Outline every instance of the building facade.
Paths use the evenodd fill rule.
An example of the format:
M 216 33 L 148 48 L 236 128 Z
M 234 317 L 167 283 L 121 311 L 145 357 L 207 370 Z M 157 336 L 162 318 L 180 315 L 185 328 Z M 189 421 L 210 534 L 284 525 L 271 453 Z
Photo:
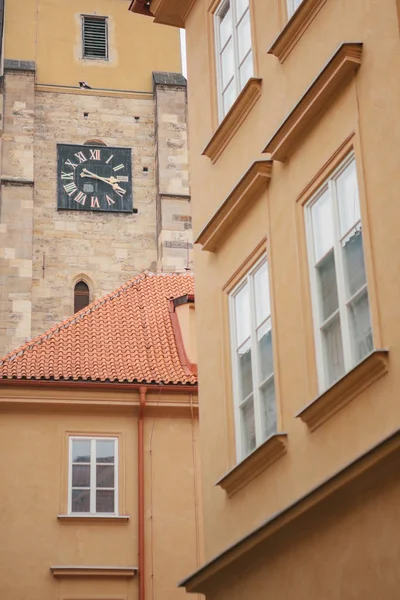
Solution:
M 22 10 L 18 3 L 5 1 L 1 99 L 2 105 L 0 249 L 0 355 L 7 352 L 73 313 L 76 307 L 75 292 L 85 292 L 86 298 L 78 301 L 87 303 L 109 292 L 135 274 L 147 269 L 153 271 L 182 271 L 190 266 L 191 231 L 186 136 L 186 82 L 181 74 L 179 31 L 161 27 L 153 28 L 147 18 L 129 13 L 127 0 L 75 0 L 60 5 L 59 1 L 26 0 Z
M 0 359 L 0 447 L 9 458 L 0 468 L 3 489 L 0 516 L 0 528 L 3 542 L 0 554 L 0 597 L 9 600 L 28 598 L 32 600 L 143 600 L 147 598 L 181 599 L 186 593 L 176 587 L 176 581 L 200 565 L 203 545 L 200 534 L 197 376 L 194 338 L 194 281 L 190 274 L 140 274 L 117 289 Z
M 400 132 L 397 123 L 400 89 L 396 75 L 400 68 L 399 3 L 394 0 L 153 0 L 149 4 L 134 0 L 130 10 L 152 14 L 155 22 L 186 28 L 189 89 L 188 94 L 193 222 L 197 244 L 195 254 L 205 559 L 203 566 L 180 583 L 190 593 L 205 593 L 207 600 L 236 600 L 247 598 L 395 599 L 398 595 L 400 546 L 392 528 L 399 520 L 400 413 L 397 390 L 400 384 L 398 201 Z

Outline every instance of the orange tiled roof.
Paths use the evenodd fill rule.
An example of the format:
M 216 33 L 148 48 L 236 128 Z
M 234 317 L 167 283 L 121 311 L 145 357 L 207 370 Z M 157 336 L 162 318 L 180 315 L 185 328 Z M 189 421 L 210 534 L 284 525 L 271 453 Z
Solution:
M 169 384 L 197 384 L 197 378 L 184 369 L 179 359 L 169 309 L 169 300 L 194 292 L 194 279 L 192 275 L 142 273 L 106 296 L 96 301 L 72 316 L 0 359 L 0 378 L 74 380 L 160 383 Z

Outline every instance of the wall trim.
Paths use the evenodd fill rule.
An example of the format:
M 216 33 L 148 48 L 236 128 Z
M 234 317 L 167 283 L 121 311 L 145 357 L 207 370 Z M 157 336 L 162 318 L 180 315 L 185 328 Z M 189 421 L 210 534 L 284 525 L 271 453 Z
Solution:
M 129 566 L 122 567 L 110 566 L 51 566 L 50 570 L 54 578 L 60 578 L 91 577 L 102 578 L 107 577 L 130 578 L 135 576 L 138 571 L 137 567 Z

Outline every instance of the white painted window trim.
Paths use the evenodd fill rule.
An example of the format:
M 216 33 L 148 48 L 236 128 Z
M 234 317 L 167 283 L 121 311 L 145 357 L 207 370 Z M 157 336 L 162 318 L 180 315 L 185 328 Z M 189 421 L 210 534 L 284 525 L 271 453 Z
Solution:
M 240 94 L 240 68 L 250 54 L 253 53 L 253 40 L 251 39 L 250 49 L 239 63 L 239 52 L 238 54 L 239 45 L 237 33 L 237 29 L 239 25 L 244 19 L 248 12 L 250 17 L 250 0 L 248 0 L 248 6 L 246 10 L 238 21 L 236 15 L 236 0 L 222 0 L 214 14 L 214 26 L 215 38 L 216 60 L 217 86 L 218 92 L 218 109 L 219 121 L 221 122 L 227 113 L 224 112 L 223 99 L 223 94 L 233 80 L 235 81 L 236 97 Z M 233 39 L 234 61 L 234 75 L 228 82 L 224 88 L 222 88 L 222 71 L 221 58 L 222 52 L 229 42 L 231 38 Z M 228 39 L 223 48 L 221 48 L 220 33 L 220 24 L 219 17 L 228 3 L 230 3 L 232 14 L 232 35 Z M 254 71 L 254 57 L 253 59 L 253 73 Z
M 69 436 L 68 466 L 68 516 L 79 516 L 92 515 L 108 517 L 113 516 L 118 516 L 118 454 L 118 438 L 112 437 Z M 72 512 L 72 444 L 74 440 L 81 441 L 90 441 L 90 484 L 90 512 Z M 96 441 L 114 441 L 114 512 L 96 512 Z M 112 488 L 101 488 L 106 490 Z M 101 463 L 105 465 L 110 463 Z
M 267 255 L 265 253 L 251 268 L 230 293 L 229 298 L 229 307 L 231 342 L 231 358 L 233 382 L 234 408 L 234 414 L 237 460 L 241 461 L 247 456 L 242 444 L 241 421 L 240 406 L 245 403 L 248 397 L 239 404 L 239 383 L 237 365 L 236 322 L 235 301 L 235 297 L 245 284 L 249 283 L 251 312 L 251 359 L 253 382 L 253 397 L 255 422 L 256 448 L 262 444 L 265 440 L 262 433 L 262 420 L 260 396 L 260 388 L 267 383 L 274 381 L 275 375 L 275 368 L 269 376 L 262 381 L 259 381 L 259 372 L 257 346 L 257 331 L 264 323 L 268 323 L 272 331 L 271 297 L 269 298 L 270 306 L 270 312 L 268 317 L 257 327 L 256 323 L 255 308 L 255 297 L 254 274 L 265 262 L 267 266 L 267 275 L 270 284 Z
M 341 241 L 358 225 L 362 225 L 362 218 L 355 222 L 349 231 L 341 237 L 340 231 L 339 212 L 335 181 L 346 168 L 354 161 L 357 170 L 354 152 L 351 152 L 329 176 L 305 206 L 306 212 L 305 218 L 311 294 L 315 344 L 319 391 L 321 393 L 333 384 L 326 379 L 322 335 L 321 331 L 322 327 L 319 317 L 320 306 L 315 271 L 315 265 L 313 245 L 313 233 L 311 213 L 311 208 L 328 189 L 333 203 L 334 246 L 333 246 L 338 296 L 338 310 L 325 321 L 332 320 L 337 313 L 339 313 L 343 348 L 344 366 L 344 374 L 356 366 L 352 358 L 349 318 L 347 306 L 368 289 L 368 282 L 346 301 L 344 269 L 341 248 Z M 358 199 L 360 202 L 358 181 L 357 180 Z
M 301 0 L 300 4 L 297 7 L 296 4 L 296 0 L 287 0 L 287 7 L 288 19 L 290 19 L 292 17 L 299 7 L 303 0 Z

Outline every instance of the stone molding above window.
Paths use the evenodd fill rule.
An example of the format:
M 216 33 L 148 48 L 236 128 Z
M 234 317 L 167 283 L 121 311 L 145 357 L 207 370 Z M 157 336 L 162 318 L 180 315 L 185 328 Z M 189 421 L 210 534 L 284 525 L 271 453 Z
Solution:
M 213 252 L 217 250 L 226 238 L 227 232 L 235 228 L 240 221 L 240 218 L 249 208 L 254 201 L 268 187 L 272 174 L 272 161 L 268 160 L 260 160 L 253 162 L 216 211 L 199 234 L 194 243 L 202 244 L 202 250 Z
M 267 52 L 277 57 L 281 63 L 285 60 L 294 47 L 303 35 L 311 23 L 317 15 L 327 0 L 303 0 L 303 1 L 288 21 Z
M 225 116 L 204 149 L 202 155 L 209 157 L 213 164 L 216 162 L 228 144 L 240 127 L 261 95 L 262 78 L 251 77 L 248 81 Z
M 298 413 L 294 415 L 306 423 L 311 431 L 316 429 L 362 392 L 388 372 L 388 350 L 384 349 L 377 349 L 372 352 L 363 360 L 325 391 L 321 394 Z
M 305 134 L 313 125 L 318 117 L 331 106 L 332 99 L 349 80 L 361 65 L 363 43 L 357 42 L 355 43 L 342 43 L 301 98 L 281 124 L 267 144 L 263 152 L 270 153 L 270 159 L 284 162 L 293 152 L 295 148 Z
M 287 452 L 287 433 L 277 433 L 270 437 L 243 460 L 217 481 L 215 485 L 218 485 L 224 489 L 229 497 L 235 494 Z

